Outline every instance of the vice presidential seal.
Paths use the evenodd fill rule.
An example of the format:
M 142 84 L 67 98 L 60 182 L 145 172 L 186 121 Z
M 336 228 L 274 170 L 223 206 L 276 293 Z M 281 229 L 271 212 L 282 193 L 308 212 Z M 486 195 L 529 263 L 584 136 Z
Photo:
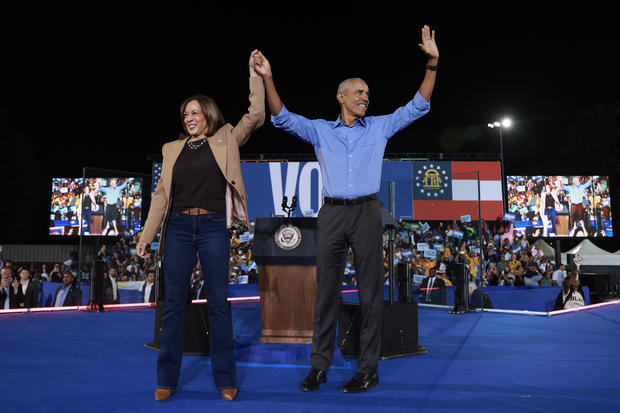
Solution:
M 295 226 L 289 224 L 289 225 L 284 224 L 279 227 L 276 231 L 274 236 L 276 245 L 280 248 L 284 250 L 291 250 L 297 248 L 301 242 L 302 237 L 300 229 Z

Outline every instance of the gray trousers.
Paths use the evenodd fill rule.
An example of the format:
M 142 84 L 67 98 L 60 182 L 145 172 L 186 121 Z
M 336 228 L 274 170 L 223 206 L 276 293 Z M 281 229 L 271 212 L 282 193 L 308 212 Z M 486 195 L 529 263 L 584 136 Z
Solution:
M 344 269 L 349 246 L 353 249 L 355 272 L 359 294 L 361 323 L 360 342 L 360 353 L 357 371 L 361 373 L 372 373 L 376 371 L 380 352 L 384 273 L 382 250 L 382 228 L 380 204 L 379 200 L 372 200 L 358 205 L 346 206 L 324 204 L 318 213 L 317 228 L 317 274 L 318 290 L 315 307 L 312 344 L 311 363 L 313 368 L 327 371 L 332 361 L 341 301 L 341 288 L 344 277 Z

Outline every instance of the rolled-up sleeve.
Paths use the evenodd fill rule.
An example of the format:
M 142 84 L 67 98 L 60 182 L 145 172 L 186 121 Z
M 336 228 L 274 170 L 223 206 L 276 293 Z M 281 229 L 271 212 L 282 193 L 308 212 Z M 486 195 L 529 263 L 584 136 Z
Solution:
M 307 143 L 314 145 L 317 140 L 317 134 L 312 120 L 306 118 L 288 111 L 286 107 L 283 105 L 279 115 L 271 115 L 271 119 L 272 123 L 276 128 L 281 129 L 299 139 Z

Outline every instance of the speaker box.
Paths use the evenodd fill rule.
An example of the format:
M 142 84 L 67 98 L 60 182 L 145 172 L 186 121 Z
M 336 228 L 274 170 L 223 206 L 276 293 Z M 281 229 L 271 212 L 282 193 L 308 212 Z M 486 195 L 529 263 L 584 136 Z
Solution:
M 418 325 L 417 302 L 405 303 L 397 302 L 392 304 L 384 302 L 382 318 L 380 359 L 384 360 L 399 357 L 427 353 L 426 349 L 418 343 Z M 361 321 L 359 304 L 341 304 L 338 327 L 338 343 L 344 357 L 348 359 L 359 357 Z
M 410 269 L 407 263 L 405 262 L 403 263 L 399 263 L 396 265 L 397 269 L 398 291 L 398 302 L 408 303 L 413 302 L 412 283 L 412 277 Z
M 579 276 L 579 280 L 583 286 L 587 286 L 590 292 L 590 297 L 592 305 L 593 304 L 605 301 L 605 298 L 609 295 L 610 289 L 610 274 L 596 273 L 580 273 Z
M 99 311 L 103 311 L 104 293 L 104 283 L 105 261 L 101 260 L 94 260 L 93 265 L 93 270 L 91 279 L 89 303 L 91 310 L 95 310 L 97 307 Z
M 469 294 L 468 281 L 468 277 L 466 273 L 466 266 L 462 263 L 455 263 L 454 266 L 455 290 L 455 296 L 454 301 L 455 303 L 453 311 L 455 313 L 460 313 L 468 311 Z
M 188 303 L 186 309 L 186 313 L 184 331 L 184 342 L 183 355 L 209 355 L 209 325 L 207 303 Z M 161 324 L 164 307 L 164 301 L 158 301 L 156 305 L 156 313 L 154 334 L 154 338 L 152 342 L 145 344 L 145 347 L 159 351 L 161 342 Z

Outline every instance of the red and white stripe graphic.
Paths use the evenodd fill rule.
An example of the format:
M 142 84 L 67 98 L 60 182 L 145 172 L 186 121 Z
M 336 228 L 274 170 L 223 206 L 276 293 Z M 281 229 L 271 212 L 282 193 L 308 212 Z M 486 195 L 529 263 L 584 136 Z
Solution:
M 469 215 L 472 220 L 478 220 L 478 189 L 477 172 L 480 172 L 480 195 L 482 220 L 494 220 L 502 216 L 502 192 L 500 163 L 493 161 L 452 161 L 451 166 L 452 200 L 413 200 L 413 218 L 417 220 L 449 220 L 458 219 L 462 216 Z

